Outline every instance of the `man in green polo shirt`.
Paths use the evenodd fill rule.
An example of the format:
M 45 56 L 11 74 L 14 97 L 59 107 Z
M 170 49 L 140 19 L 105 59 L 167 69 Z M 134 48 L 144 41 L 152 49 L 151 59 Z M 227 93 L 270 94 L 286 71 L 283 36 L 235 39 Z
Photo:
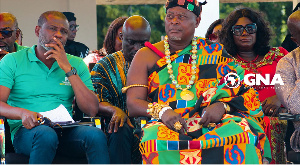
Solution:
M 17 44 L 16 41 L 20 34 L 20 30 L 19 29 L 17 20 L 15 16 L 10 13 L 4 12 L 2 13 L 0 13 L 0 60 L 7 54 L 9 53 L 16 52 L 23 49 L 28 48 L 24 46 L 22 46 Z
M 99 129 L 95 127 L 81 126 L 64 129 L 62 135 L 57 135 L 54 129 L 44 125 L 40 125 L 37 119 L 43 116 L 38 112 L 42 112 L 54 109 L 62 104 L 72 116 L 72 102 L 75 95 L 79 107 L 84 113 L 90 116 L 95 116 L 98 111 L 98 100 L 93 91 L 93 87 L 88 69 L 82 59 L 65 53 L 64 46 L 67 40 L 69 24 L 65 16 L 61 13 L 57 11 L 47 11 L 39 17 L 38 24 L 35 29 L 35 33 L 39 39 L 37 44 L 30 48 L 6 55 L 0 62 L 0 111 L 1 115 L 6 117 L 11 128 L 11 132 L 13 143 L 16 153 L 21 153 L 30 156 L 29 163 L 40 164 L 51 164 L 57 150 L 58 154 L 62 153 L 65 155 L 80 157 L 87 157 L 88 163 L 109 163 L 108 149 L 105 134 Z

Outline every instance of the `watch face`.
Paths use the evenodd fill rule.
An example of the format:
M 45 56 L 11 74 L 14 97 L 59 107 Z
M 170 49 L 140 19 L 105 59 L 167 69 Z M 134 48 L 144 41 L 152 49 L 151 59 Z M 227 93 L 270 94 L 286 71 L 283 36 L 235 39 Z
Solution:
M 77 72 L 76 68 L 72 67 L 74 68 L 71 70 L 75 76 L 77 73 Z
M 67 78 L 68 77 L 72 75 L 76 75 L 77 74 L 77 70 L 73 67 L 71 67 L 71 71 L 67 73 L 66 74 Z

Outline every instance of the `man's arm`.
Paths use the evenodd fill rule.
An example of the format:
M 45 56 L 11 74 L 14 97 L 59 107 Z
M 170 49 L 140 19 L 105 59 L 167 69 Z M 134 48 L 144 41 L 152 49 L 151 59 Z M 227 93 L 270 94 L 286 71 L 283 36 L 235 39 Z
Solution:
M 71 75 L 68 79 L 70 82 L 73 89 L 75 95 L 76 101 L 81 111 L 90 116 L 96 116 L 96 115 L 98 111 L 98 101 L 96 96 L 93 91 L 90 91 L 83 82 L 77 73 L 76 75 Z M 71 67 L 72 67 L 68 60 L 63 46 L 61 42 L 56 38 L 53 39 L 58 43 L 54 44 L 46 44 L 46 46 L 54 48 L 46 52 L 44 55 L 48 57 L 46 59 L 55 58 L 60 68 L 66 72 L 64 73 L 67 73 L 71 71 Z
M 157 59 L 153 58 L 155 55 L 155 53 L 152 57 L 149 53 L 153 53 L 147 48 L 143 48 L 137 52 L 134 58 L 128 71 L 127 80 L 127 86 L 135 84 L 139 84 L 146 85 L 148 84 L 148 69 L 151 68 L 151 64 L 153 66 L 158 59 L 159 59 L 157 54 Z M 135 117 L 144 116 L 151 117 L 147 112 L 148 105 L 147 96 L 147 88 L 143 87 L 132 87 L 134 88 L 129 88 L 127 91 L 127 105 L 130 117 Z
M 111 118 L 108 129 L 108 133 L 112 133 L 112 131 L 117 132 L 119 127 L 122 127 L 126 121 L 128 125 L 133 128 L 134 127 L 130 121 L 126 113 L 119 107 L 115 106 L 111 104 L 115 98 L 112 96 L 114 92 L 118 95 L 118 91 L 114 90 L 115 91 L 111 91 L 109 90 L 113 88 L 114 84 L 112 79 L 114 79 L 112 75 L 109 75 L 109 69 L 115 66 L 109 65 L 105 65 L 108 59 L 108 57 L 106 57 L 97 64 L 96 65 L 93 69 L 92 74 L 91 72 L 91 77 L 95 91 L 99 101 L 99 114 L 105 116 L 111 117 Z
M 35 112 L 33 112 L 23 108 L 13 107 L 7 104 L 7 101 L 10 94 L 10 89 L 4 86 L 0 85 L 0 116 L 3 116 L 9 119 L 20 120 L 22 120 L 22 124 L 23 124 L 25 128 L 30 129 L 38 125 L 39 125 L 38 120 L 39 117 L 41 117 L 43 116 Z
M 114 106 L 107 102 L 100 102 L 99 105 L 99 112 L 100 114 L 104 114 L 106 116 L 111 116 L 111 118 L 108 129 L 108 133 L 112 133 L 112 131 L 117 132 L 119 127 L 123 127 L 123 126 L 126 121 L 128 125 L 132 128 L 134 128 L 134 127 L 130 121 L 130 120 L 123 110 L 115 106 Z
M 138 51 L 133 60 L 128 73 L 127 81 L 127 85 L 139 84 L 146 85 L 148 84 L 148 72 L 160 58 L 158 55 L 153 52 L 148 48 L 143 48 Z M 127 94 L 127 106 L 129 111 L 129 115 L 134 117 L 141 116 L 152 117 L 147 112 L 149 102 L 147 101 L 147 97 L 148 93 L 147 88 L 143 87 L 134 87 L 128 89 Z M 169 128 L 182 134 L 184 133 L 184 129 L 187 130 L 187 126 L 183 118 L 171 108 L 164 112 L 161 118 L 163 123 Z M 183 125 L 183 129 L 179 130 L 174 130 L 173 124 L 179 120 Z M 163 42 L 154 45 L 159 48 L 163 47 Z
M 299 99 L 300 95 L 300 80 L 297 80 L 295 69 L 300 69 L 296 67 L 298 66 L 293 66 L 289 61 L 283 58 L 284 59 L 281 59 L 277 65 L 276 71 L 277 72 L 275 73 L 280 75 L 284 85 L 275 84 L 275 90 L 278 97 L 282 104 L 287 108 L 293 113 L 299 112 L 300 103 Z

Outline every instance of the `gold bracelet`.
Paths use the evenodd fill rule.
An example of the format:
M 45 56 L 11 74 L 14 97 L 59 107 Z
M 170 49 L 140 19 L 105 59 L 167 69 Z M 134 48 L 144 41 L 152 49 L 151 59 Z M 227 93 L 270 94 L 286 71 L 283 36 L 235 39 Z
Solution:
M 222 102 L 224 106 L 225 112 L 226 114 L 230 113 L 231 108 L 230 107 L 227 103 Z
M 160 119 L 159 116 L 159 112 L 162 111 L 163 108 L 165 107 L 169 107 L 169 105 L 165 104 L 159 104 L 155 102 L 156 103 L 151 104 L 153 103 L 149 103 L 148 105 L 147 114 L 151 115 L 152 117 L 152 118 L 156 119 Z
M 130 85 L 126 87 L 123 87 L 122 89 L 122 93 L 126 93 L 129 88 L 134 87 L 144 87 L 148 88 L 148 86 L 147 85 L 139 84 L 132 84 L 134 85 Z

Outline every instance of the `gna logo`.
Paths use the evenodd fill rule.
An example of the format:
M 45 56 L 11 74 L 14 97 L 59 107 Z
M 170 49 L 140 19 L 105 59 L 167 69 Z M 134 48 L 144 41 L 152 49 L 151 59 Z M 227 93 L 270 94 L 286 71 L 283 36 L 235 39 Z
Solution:
M 251 86 L 256 85 L 260 85 L 263 83 L 266 85 L 273 85 L 277 84 L 284 85 L 284 84 L 281 78 L 280 74 L 275 74 L 272 80 L 270 82 L 270 74 L 265 74 L 265 77 L 259 74 L 248 74 L 244 76 L 244 80 L 245 84 Z M 226 84 L 226 86 L 230 88 L 237 88 L 240 84 L 240 77 L 235 73 L 229 73 L 224 77 Z

